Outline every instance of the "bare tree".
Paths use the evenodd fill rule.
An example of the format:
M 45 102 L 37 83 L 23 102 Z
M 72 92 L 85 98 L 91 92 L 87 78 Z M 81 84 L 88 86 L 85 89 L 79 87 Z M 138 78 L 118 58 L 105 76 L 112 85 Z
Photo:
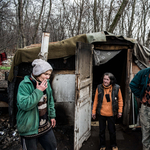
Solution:
M 97 11 L 97 0 L 94 0 L 94 6 L 93 13 L 94 27 L 94 32 L 98 31 L 97 30 L 97 26 L 98 22 L 96 13 Z
M 128 31 L 127 36 L 130 37 L 132 36 L 132 30 L 134 19 L 135 10 L 136 0 L 133 0 L 132 4 L 131 2 L 132 8 L 132 12 L 130 22 Z
M 123 0 L 123 1 L 114 19 L 111 25 L 110 24 L 109 32 L 113 32 L 115 28 L 116 27 L 119 20 L 127 4 L 129 0 Z
M 146 42 L 146 47 L 150 48 L 150 30 L 149 30 Z
M 83 11 L 84 13 L 84 8 L 85 0 L 76 0 L 78 1 L 73 0 L 76 2 L 77 6 L 77 11 L 76 15 L 78 15 L 76 17 L 78 22 L 77 25 L 78 23 L 77 28 L 77 33 L 76 34 L 78 35 L 80 33 L 82 21 Z
M 111 0 L 110 5 L 109 14 L 108 15 L 108 19 L 106 21 L 106 30 L 108 30 L 109 29 L 110 21 L 111 16 L 113 8 L 113 4 L 114 0 Z
M 128 37 L 132 37 L 137 39 L 141 44 L 149 45 L 149 26 L 148 24 L 150 20 L 149 16 L 150 12 L 150 0 L 106 0 L 108 1 L 102 0 L 56 0 L 33 0 L 0 0 L 0 49 L 3 49 L 9 45 L 13 45 L 15 42 L 18 43 L 18 47 L 24 47 L 25 45 L 29 45 L 36 42 L 41 43 L 41 34 L 43 30 L 50 31 L 50 41 L 56 41 L 61 40 L 80 34 L 85 34 L 91 32 L 98 32 L 103 30 L 107 30 L 116 34 L 121 34 Z
M 52 5 L 52 0 L 49 0 L 49 11 L 47 16 L 47 20 L 44 28 L 43 27 L 43 31 L 47 31 L 47 28 L 49 23 L 51 11 Z
M 13 18 L 14 13 L 11 8 L 10 5 L 11 5 L 11 1 L 9 0 L 0 0 L 0 52 L 4 51 L 8 51 L 8 49 L 13 48 L 16 43 L 17 35 L 15 31 L 13 30 L 17 27 L 15 25 L 14 16 Z M 10 54 L 12 52 L 11 50 Z
M 33 43 L 36 43 L 36 39 L 38 31 L 39 26 L 41 19 L 42 14 L 45 1 L 46 0 L 42 0 L 42 4 L 39 16 L 37 20 L 36 19 L 35 27 L 34 34 L 32 38 L 33 39 Z
M 142 0 L 143 16 L 143 27 L 142 40 L 143 44 L 145 44 L 145 40 L 146 30 L 147 21 L 146 20 L 148 12 L 150 8 L 150 5 L 148 4 L 148 0 Z
M 100 27 L 101 31 L 103 31 L 103 27 L 104 23 L 103 24 L 104 12 L 104 0 L 101 0 L 99 3 L 101 4 L 101 18 L 100 16 L 101 20 L 101 29 Z M 100 3 L 100 2 L 101 2 L 102 3 Z
M 22 47 L 26 46 L 26 39 L 24 33 L 24 29 L 23 25 L 24 27 L 23 14 L 23 7 L 25 3 L 25 1 L 23 2 L 22 0 L 18 0 L 18 11 L 19 25 L 19 33 L 21 37 L 21 43 L 20 47 Z

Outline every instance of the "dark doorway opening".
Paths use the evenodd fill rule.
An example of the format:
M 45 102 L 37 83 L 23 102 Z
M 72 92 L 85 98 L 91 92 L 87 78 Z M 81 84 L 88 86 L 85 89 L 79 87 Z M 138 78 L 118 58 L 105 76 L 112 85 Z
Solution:
M 94 97 L 96 89 L 98 85 L 98 84 L 102 83 L 102 77 L 105 72 L 111 72 L 116 78 L 118 86 L 119 84 L 120 86 L 123 98 L 124 101 L 125 95 L 125 88 L 126 76 L 126 72 L 127 56 L 127 50 L 122 50 L 122 51 L 106 63 L 99 66 L 93 66 L 93 92 L 92 101 L 94 101 Z M 119 121 L 119 122 L 123 122 L 121 121 L 123 120 Z

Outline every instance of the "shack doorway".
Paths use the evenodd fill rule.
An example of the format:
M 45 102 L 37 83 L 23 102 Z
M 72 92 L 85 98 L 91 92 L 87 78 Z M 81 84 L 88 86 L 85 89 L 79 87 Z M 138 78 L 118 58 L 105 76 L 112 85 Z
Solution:
M 93 66 L 93 92 L 92 101 L 94 101 L 94 97 L 96 89 L 98 85 L 98 84 L 102 83 L 102 77 L 105 72 L 111 72 L 115 77 L 117 81 L 117 84 L 121 85 L 120 86 L 123 98 L 124 101 L 125 99 L 125 89 L 126 83 L 125 85 L 126 79 L 126 72 L 127 56 L 127 50 L 122 50 L 121 52 L 114 57 L 107 62 L 98 66 Z M 125 101 L 124 102 L 125 104 Z

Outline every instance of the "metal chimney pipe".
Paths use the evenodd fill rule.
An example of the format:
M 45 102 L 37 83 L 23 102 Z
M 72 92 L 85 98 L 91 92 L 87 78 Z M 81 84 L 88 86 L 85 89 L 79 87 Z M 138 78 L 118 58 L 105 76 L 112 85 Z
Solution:
M 41 51 L 38 56 L 39 56 L 39 58 L 44 60 L 47 61 L 48 57 L 48 51 L 49 39 L 50 33 L 46 32 L 43 32 L 42 37 Z

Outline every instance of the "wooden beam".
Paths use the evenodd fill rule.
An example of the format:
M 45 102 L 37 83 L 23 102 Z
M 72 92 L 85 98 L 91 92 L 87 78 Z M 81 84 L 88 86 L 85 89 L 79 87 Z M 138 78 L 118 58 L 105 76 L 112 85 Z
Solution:
M 128 49 L 128 46 L 112 45 L 98 45 L 100 46 L 95 45 L 94 49 L 99 50 L 110 50 L 108 51 L 113 50 L 119 50 Z
M 114 36 L 106 36 L 106 41 L 104 42 L 95 42 L 94 45 L 95 46 L 97 47 L 103 45 L 113 45 L 124 46 L 128 46 L 128 49 L 133 49 L 134 45 L 135 44 L 131 42 L 127 40 L 126 40 L 122 37 L 123 38 L 119 37 L 118 38 Z
M 127 126 L 128 128 L 129 124 L 130 110 L 131 105 L 130 107 L 131 101 L 131 91 L 129 86 L 130 82 L 130 79 L 132 71 L 131 67 L 132 63 L 132 53 L 133 49 L 128 49 L 127 52 L 127 61 L 126 72 L 126 76 L 125 91 L 125 98 L 124 102 L 125 101 L 124 105 L 123 120 L 123 124 Z

